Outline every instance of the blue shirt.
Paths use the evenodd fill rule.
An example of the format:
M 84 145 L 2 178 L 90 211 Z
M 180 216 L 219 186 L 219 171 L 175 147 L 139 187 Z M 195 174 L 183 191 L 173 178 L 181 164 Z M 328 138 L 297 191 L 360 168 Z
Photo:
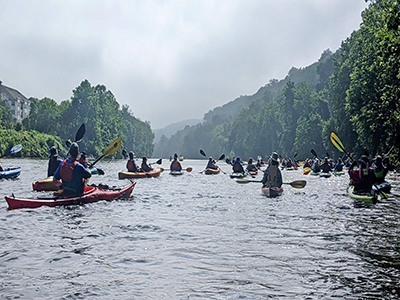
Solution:
M 76 195 L 84 193 L 83 192 L 83 179 L 91 178 L 91 174 L 89 170 L 82 165 L 83 164 L 78 163 L 75 167 L 74 172 L 74 174 L 71 182 L 64 182 L 63 180 L 63 185 L 64 183 L 73 191 L 69 191 L 68 194 L 72 195 L 72 194 Z M 62 179 L 60 174 L 60 170 L 63 163 L 64 162 L 61 162 L 58 167 L 54 174 L 54 178 L 58 180 Z M 67 163 L 71 164 L 74 162 L 68 159 L 67 158 Z

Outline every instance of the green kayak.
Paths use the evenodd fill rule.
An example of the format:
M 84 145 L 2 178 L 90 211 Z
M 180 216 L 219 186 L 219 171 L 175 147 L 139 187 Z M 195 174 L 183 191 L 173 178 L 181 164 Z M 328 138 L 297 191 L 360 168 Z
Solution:
M 368 204 L 375 204 L 377 201 L 377 199 L 375 195 L 368 193 L 362 194 L 358 194 L 354 192 L 354 187 L 353 185 L 349 185 L 347 189 L 347 192 L 350 197 L 356 201 L 361 202 Z

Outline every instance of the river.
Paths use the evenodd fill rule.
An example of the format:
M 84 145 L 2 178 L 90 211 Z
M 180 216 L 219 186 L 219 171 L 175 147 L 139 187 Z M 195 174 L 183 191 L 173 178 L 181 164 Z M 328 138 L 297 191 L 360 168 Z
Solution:
M 0 246 L 0 299 L 276 299 L 398 299 L 400 295 L 400 217 L 400 198 L 393 198 L 368 207 L 358 206 L 345 194 L 349 176 L 323 178 L 302 175 L 302 171 L 282 171 L 285 183 L 302 178 L 308 181 L 304 189 L 295 189 L 286 184 L 282 197 L 269 199 L 260 193 L 260 183 L 238 184 L 229 177 L 230 166 L 220 161 L 221 169 L 229 174 L 207 175 L 200 173 L 206 166 L 207 160 L 183 160 L 183 168 L 193 167 L 193 171 L 175 178 L 164 171 L 159 178 L 139 179 L 131 199 L 67 207 L 8 210 L 4 195 L 33 196 L 39 194 L 32 191 L 32 182 L 44 178 L 47 171 L 47 161 L 28 159 L 1 159 L 2 166 L 23 167 L 19 180 L 0 180 Z M 103 183 L 113 186 L 124 186 L 128 181 L 118 179 L 117 172 L 124 169 L 126 161 L 120 160 L 104 161 L 97 163 L 106 171 L 104 176 L 93 175 L 91 183 Z M 393 174 L 388 177 L 395 193 L 400 194 L 397 177 Z M 169 162 L 165 159 L 161 167 L 168 168 Z M 261 180 L 261 174 L 254 180 Z

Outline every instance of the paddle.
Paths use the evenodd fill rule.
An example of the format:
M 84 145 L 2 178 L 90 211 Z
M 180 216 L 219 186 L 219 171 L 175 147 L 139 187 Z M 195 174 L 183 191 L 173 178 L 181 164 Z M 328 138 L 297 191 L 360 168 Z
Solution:
M 112 155 L 120 149 L 122 141 L 121 142 L 121 138 L 117 137 L 119 138 L 117 138 L 111 142 L 111 143 L 106 149 L 102 155 L 91 164 L 88 168 L 92 168 L 96 163 L 106 156 Z
M 4 154 L 0 156 L 0 158 L 4 157 L 8 155 L 14 154 L 20 151 L 21 151 L 22 147 L 22 145 L 20 144 L 18 145 L 17 145 L 13 147 L 7 152 Z
M 292 186 L 292 187 L 300 189 L 305 187 L 307 182 L 304 180 L 298 180 L 288 183 L 284 183 L 282 184 L 287 184 Z M 262 183 L 262 181 L 260 180 L 250 180 L 243 178 L 239 178 L 235 179 L 236 182 L 242 184 L 246 184 L 250 182 L 258 183 Z
M 156 164 L 162 164 L 162 158 L 161 158 L 155 162 L 149 164 L 149 165 Z
M 339 151 L 345 153 L 353 162 L 354 160 L 346 150 L 343 144 L 337 135 L 333 132 L 332 132 L 330 136 L 330 139 L 333 144 Z M 388 197 L 384 192 L 379 190 L 375 184 L 373 184 L 373 185 L 379 193 L 383 199 L 388 199 Z
M 182 171 L 185 171 L 190 172 L 194 169 L 191 167 L 189 167 L 185 169 L 182 169 Z M 172 171 L 169 169 L 160 168 L 161 170 L 161 172 L 168 171 Z
M 73 142 L 78 142 L 82 139 L 84 135 L 86 130 L 84 122 L 80 127 L 76 133 L 75 137 L 75 141 Z M 71 142 L 69 141 L 70 140 L 66 141 L 66 146 L 69 147 L 71 146 Z
M 311 153 L 317 158 L 320 159 L 314 149 L 311 149 Z
M 223 160 L 225 158 L 225 154 L 223 153 L 217 160 L 216 162 L 220 160 Z M 203 156 L 207 157 L 206 153 L 201 149 L 200 150 L 200 154 Z M 222 173 L 225 174 L 226 174 L 226 173 L 219 168 Z M 202 173 L 206 170 L 204 170 L 199 173 Z

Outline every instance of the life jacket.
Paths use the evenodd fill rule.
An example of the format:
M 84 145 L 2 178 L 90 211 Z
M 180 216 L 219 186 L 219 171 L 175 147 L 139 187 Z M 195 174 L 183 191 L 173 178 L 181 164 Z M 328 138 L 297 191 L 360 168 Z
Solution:
M 181 171 L 182 169 L 182 167 L 179 161 L 173 161 L 170 166 L 170 169 L 173 171 Z
M 277 166 L 273 166 L 271 165 L 268 169 L 268 173 L 267 180 L 266 184 L 270 186 L 271 187 L 277 187 L 279 186 L 278 181 L 278 168 Z
M 355 182 L 354 189 L 356 191 L 364 192 L 368 192 L 371 191 L 373 183 L 374 175 L 372 170 L 368 168 L 361 168 L 358 170 L 359 180 Z
M 69 163 L 68 164 L 67 159 L 65 159 L 62 164 L 61 168 L 60 169 L 60 175 L 62 180 L 64 181 L 71 182 L 73 178 L 74 174 L 75 167 L 79 164 L 77 163 L 79 162 L 75 161 L 73 163 Z
M 128 160 L 127 164 L 127 168 L 129 172 L 136 172 L 138 171 L 136 166 L 133 160 Z

